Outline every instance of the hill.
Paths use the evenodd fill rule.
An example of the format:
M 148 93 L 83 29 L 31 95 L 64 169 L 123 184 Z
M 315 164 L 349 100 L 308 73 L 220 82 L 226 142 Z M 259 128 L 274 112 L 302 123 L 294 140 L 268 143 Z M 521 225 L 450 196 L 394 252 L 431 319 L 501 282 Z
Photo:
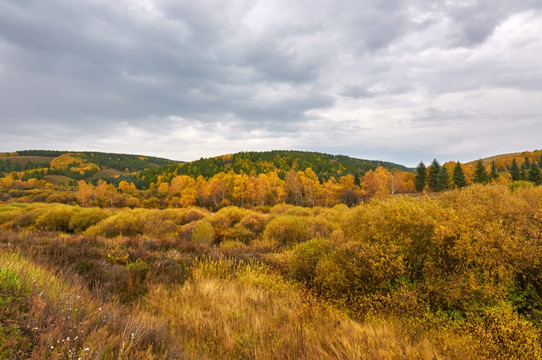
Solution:
M 487 167 L 494 161 L 496 166 L 498 170 L 508 170 L 512 164 L 513 160 L 515 159 L 518 166 L 522 165 L 526 158 L 532 163 L 535 162 L 539 162 L 542 156 L 542 150 L 535 150 L 531 151 L 525 151 L 521 152 L 504 154 L 496 155 L 484 158 L 481 159 Z M 473 165 L 479 160 L 475 160 L 468 163 Z
M 203 158 L 195 161 L 157 168 L 141 172 L 139 176 L 144 179 L 146 183 L 155 182 L 159 175 L 166 180 L 177 175 L 187 175 L 196 178 L 200 176 L 208 178 L 218 173 L 233 171 L 237 173 L 256 175 L 273 171 L 277 172 L 280 178 L 284 178 L 286 173 L 291 169 L 298 170 L 304 170 L 311 167 L 321 181 L 333 177 L 337 178 L 350 174 L 359 179 L 368 171 L 381 166 L 389 170 L 398 170 L 412 172 L 413 169 L 397 164 L 389 162 L 360 159 L 342 155 L 337 155 L 315 152 L 279 150 L 261 152 L 242 152 L 209 158 Z
M 0 175 L 13 172 L 24 173 L 21 178 L 25 179 L 32 178 L 49 180 L 56 176 L 61 176 L 63 184 L 68 180 L 91 180 L 95 182 L 101 179 L 110 179 L 123 174 L 134 174 L 140 171 L 170 164 L 177 164 L 178 162 L 162 158 L 138 155 L 97 152 L 78 152 L 43 150 L 24 150 L 11 153 L 0 153 Z M 58 181 L 54 180 L 53 185 Z

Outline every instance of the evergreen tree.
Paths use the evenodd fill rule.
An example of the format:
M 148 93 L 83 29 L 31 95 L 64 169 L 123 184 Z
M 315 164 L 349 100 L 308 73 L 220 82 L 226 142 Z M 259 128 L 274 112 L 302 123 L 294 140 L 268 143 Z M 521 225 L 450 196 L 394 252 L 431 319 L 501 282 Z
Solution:
M 461 188 L 461 187 L 465 187 L 467 184 L 466 180 L 461 164 L 457 162 L 453 171 L 453 181 L 456 187 Z
M 473 182 L 475 183 L 479 183 L 486 184 L 489 180 L 489 176 L 483 163 L 481 159 L 477 161 L 476 166 L 474 173 Z
M 510 173 L 513 181 L 517 181 L 520 180 L 521 176 L 520 170 L 514 157 L 512 164 L 510 168 Z
M 414 182 L 415 184 L 416 191 L 421 192 L 422 192 L 426 184 L 427 170 L 425 165 L 422 160 L 422 162 L 420 162 L 416 169 L 416 174 Z
M 440 171 L 440 165 L 436 159 L 434 159 L 429 170 L 429 178 L 428 182 L 429 186 L 432 191 L 437 191 L 438 185 L 438 175 Z
M 448 189 L 449 175 L 449 173 L 446 166 L 441 166 L 437 178 L 437 191 L 443 191 Z
M 528 180 L 532 182 L 536 185 L 540 185 L 542 182 L 542 173 L 540 168 L 537 163 L 532 163 L 529 173 Z
M 491 168 L 490 176 L 489 174 L 491 180 L 496 180 L 498 177 L 498 175 L 495 163 L 496 162 L 492 161 Z
M 528 180 L 530 168 L 531 168 L 531 163 L 528 157 L 525 157 L 525 160 L 521 166 L 520 173 L 520 179 L 523 180 Z
M 538 164 L 539 168 L 541 168 L 542 170 L 542 154 L 539 159 Z

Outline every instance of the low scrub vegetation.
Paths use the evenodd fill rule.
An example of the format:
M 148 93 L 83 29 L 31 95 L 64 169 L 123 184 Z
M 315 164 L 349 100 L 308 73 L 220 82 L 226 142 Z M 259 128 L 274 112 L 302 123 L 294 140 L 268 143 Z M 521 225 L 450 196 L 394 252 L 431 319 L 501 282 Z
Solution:
M 10 203 L 0 206 L 0 301 L 4 309 L 0 314 L 0 358 L 165 359 L 173 358 L 254 359 L 314 358 L 423 359 L 535 359 L 542 358 L 542 188 L 493 184 L 472 186 L 442 193 L 436 198 L 400 196 L 348 208 L 344 205 L 309 208 L 283 204 L 250 209 L 227 206 L 214 213 L 198 207 L 160 210 L 83 208 L 75 205 Z

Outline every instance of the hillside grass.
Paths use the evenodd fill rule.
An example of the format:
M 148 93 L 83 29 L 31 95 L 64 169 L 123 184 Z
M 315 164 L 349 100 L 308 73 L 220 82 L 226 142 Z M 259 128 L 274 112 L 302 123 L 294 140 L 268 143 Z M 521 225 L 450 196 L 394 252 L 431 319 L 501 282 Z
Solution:
M 0 157 L 0 160 L 9 160 L 14 163 L 18 163 L 24 166 L 25 164 L 29 162 L 38 163 L 50 163 L 54 158 L 55 157 L 41 156 L 26 156 L 16 155 L 12 155 L 8 157 Z
M 61 175 L 45 175 L 44 178 L 44 180 L 54 185 L 58 185 L 62 184 L 66 185 L 72 181 L 75 180 L 67 176 Z

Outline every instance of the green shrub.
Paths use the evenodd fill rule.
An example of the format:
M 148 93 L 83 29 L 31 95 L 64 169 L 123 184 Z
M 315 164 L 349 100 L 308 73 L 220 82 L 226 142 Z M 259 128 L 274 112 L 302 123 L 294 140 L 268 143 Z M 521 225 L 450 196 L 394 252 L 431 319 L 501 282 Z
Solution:
M 69 224 L 69 228 L 76 233 L 82 233 L 89 227 L 97 224 L 111 215 L 110 211 L 99 208 L 85 208 L 80 211 L 76 213 L 72 216 Z

